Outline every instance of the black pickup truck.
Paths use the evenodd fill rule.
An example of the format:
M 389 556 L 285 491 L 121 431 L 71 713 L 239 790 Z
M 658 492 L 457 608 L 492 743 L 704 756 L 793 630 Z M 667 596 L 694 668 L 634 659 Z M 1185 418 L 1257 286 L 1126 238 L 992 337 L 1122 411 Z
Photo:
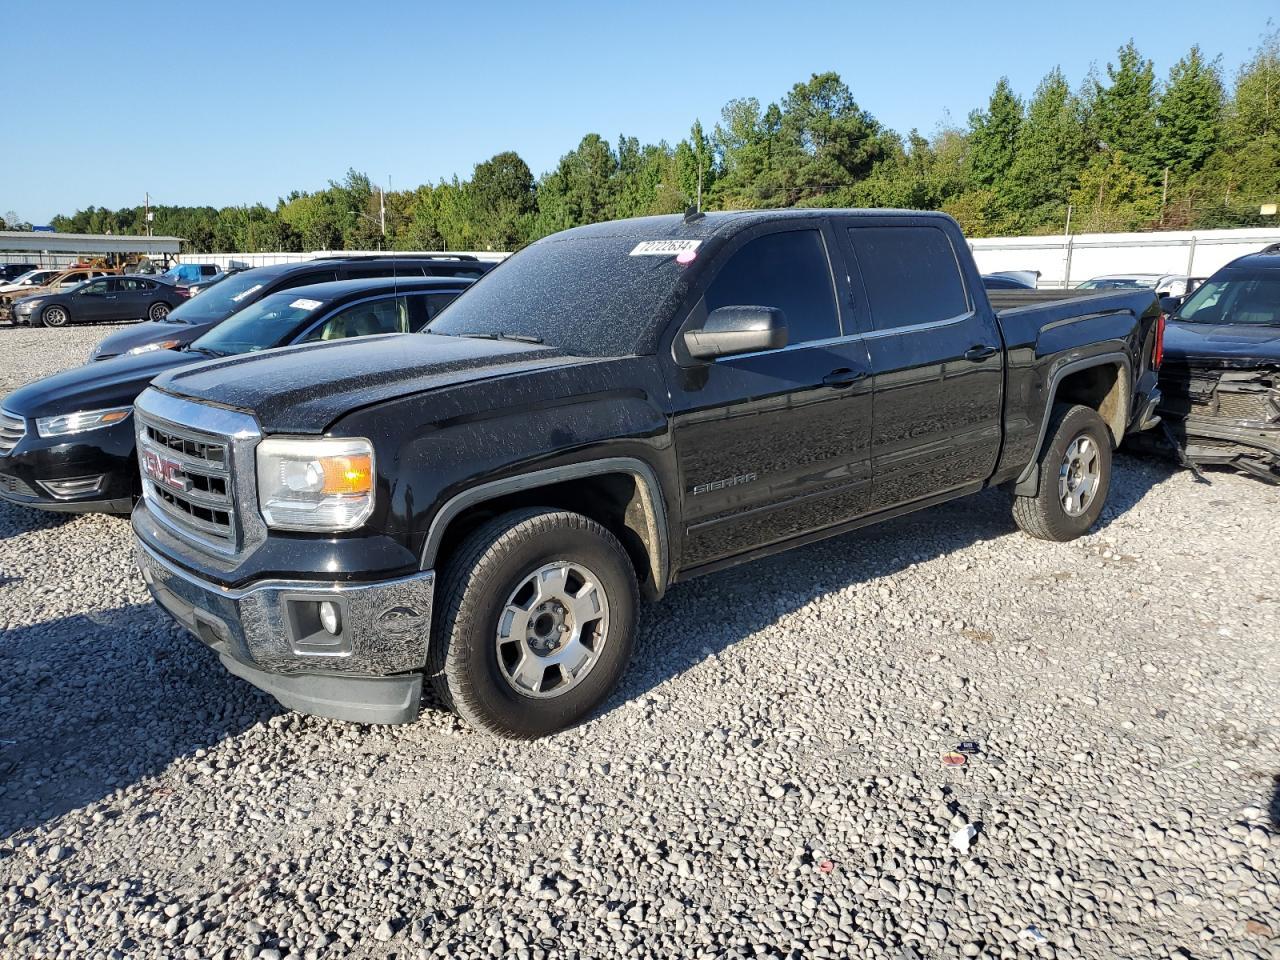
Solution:
M 1034 537 L 1066 541 L 1089 530 L 1108 496 L 1112 449 L 1127 433 L 1155 423 L 1160 314 L 1152 292 L 1122 291 L 994 311 L 957 224 L 945 215 L 878 211 L 784 210 L 645 218 L 580 227 L 536 242 L 475 284 L 421 333 L 284 349 L 259 357 L 227 358 L 161 376 L 135 405 L 144 498 L 132 516 L 143 579 L 161 605 L 220 655 L 225 666 L 295 710 L 366 722 L 404 722 L 416 717 L 425 684 L 472 725 L 503 735 L 532 738 L 572 724 L 598 706 L 618 681 L 631 654 L 639 598 L 657 599 L 671 583 L 998 485 L 1011 488 L 1017 522 Z

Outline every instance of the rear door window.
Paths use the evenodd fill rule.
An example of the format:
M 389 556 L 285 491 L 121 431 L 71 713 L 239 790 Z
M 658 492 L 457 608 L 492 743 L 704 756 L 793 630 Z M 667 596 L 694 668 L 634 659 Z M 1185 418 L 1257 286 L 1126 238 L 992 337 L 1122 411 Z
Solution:
M 779 309 L 784 313 L 788 326 L 790 344 L 837 338 L 840 332 L 833 282 L 824 241 L 819 229 L 804 229 L 769 234 L 752 239 L 734 253 L 719 271 L 706 293 L 706 310 L 710 312 L 724 306 L 765 306 Z
M 848 231 L 869 303 L 873 329 L 882 330 L 938 322 L 962 316 L 971 311 L 955 252 L 945 231 L 931 226 L 869 226 L 852 228 Z

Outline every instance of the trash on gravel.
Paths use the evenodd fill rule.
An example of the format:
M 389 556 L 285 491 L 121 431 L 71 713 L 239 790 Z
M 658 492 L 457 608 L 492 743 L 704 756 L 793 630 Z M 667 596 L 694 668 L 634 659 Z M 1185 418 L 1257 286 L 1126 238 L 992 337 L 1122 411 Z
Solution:
M 942 755 L 942 764 L 947 767 L 957 767 L 964 766 L 966 762 L 966 758 L 964 754 L 956 752 L 949 752 Z
M 981 752 L 979 744 L 975 741 L 967 740 L 961 742 L 956 746 L 955 751 L 962 754 L 971 755 L 975 755 Z
M 1048 940 L 1047 936 L 1033 924 L 1030 924 L 1019 933 L 1019 938 L 1029 940 L 1037 944 L 1046 943 Z
M 951 846 L 962 853 L 967 853 L 970 847 L 972 840 L 976 837 L 977 831 L 976 827 L 972 824 L 965 824 L 953 833 L 950 839 Z
M 820 861 L 817 868 L 820 873 L 827 874 L 831 873 L 835 867 L 835 862 L 829 859 Z

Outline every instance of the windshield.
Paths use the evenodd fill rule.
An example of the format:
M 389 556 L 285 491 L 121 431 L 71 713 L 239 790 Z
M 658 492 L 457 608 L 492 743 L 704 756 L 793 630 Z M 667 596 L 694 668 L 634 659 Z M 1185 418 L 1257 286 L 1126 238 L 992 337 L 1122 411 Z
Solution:
M 680 265 L 674 255 L 629 255 L 643 239 L 635 236 L 566 235 L 537 242 L 488 273 L 425 328 L 427 332 L 446 335 L 497 334 L 534 338 L 571 354 L 585 356 L 619 356 L 654 352 L 659 334 L 685 291 L 695 263 L 702 261 L 700 248 L 698 260 Z
M 1246 268 L 1230 268 L 1219 272 L 1198 288 L 1183 304 L 1173 318 L 1178 321 L 1219 324 L 1280 325 L 1280 270 L 1258 270 Z
M 31 270 L 17 276 L 10 280 L 4 282 L 11 284 L 22 284 L 30 280 L 34 280 L 44 274 L 52 272 L 36 270 Z
M 195 324 L 219 321 L 254 301 L 268 280 L 254 269 L 228 278 L 201 292 L 200 296 L 187 301 L 169 313 L 166 319 L 172 322 Z
M 300 296 L 297 291 L 287 291 L 268 296 L 242 309 L 191 343 L 190 349 L 219 356 L 254 352 L 278 346 L 302 330 L 311 318 L 324 308 L 326 302 Z

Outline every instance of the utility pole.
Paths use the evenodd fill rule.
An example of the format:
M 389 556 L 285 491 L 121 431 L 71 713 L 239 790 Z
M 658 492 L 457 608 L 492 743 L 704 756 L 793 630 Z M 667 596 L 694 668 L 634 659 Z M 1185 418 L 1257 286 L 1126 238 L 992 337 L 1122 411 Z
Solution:
M 380 186 L 380 224 L 382 236 L 385 242 L 386 232 L 386 220 L 385 193 Z
M 1164 168 L 1160 221 L 1162 227 L 1165 222 L 1165 212 L 1168 194 L 1169 168 Z
M 144 194 L 144 220 L 146 227 L 146 234 L 149 238 L 152 234 L 151 221 L 152 219 L 149 207 L 149 191 Z

